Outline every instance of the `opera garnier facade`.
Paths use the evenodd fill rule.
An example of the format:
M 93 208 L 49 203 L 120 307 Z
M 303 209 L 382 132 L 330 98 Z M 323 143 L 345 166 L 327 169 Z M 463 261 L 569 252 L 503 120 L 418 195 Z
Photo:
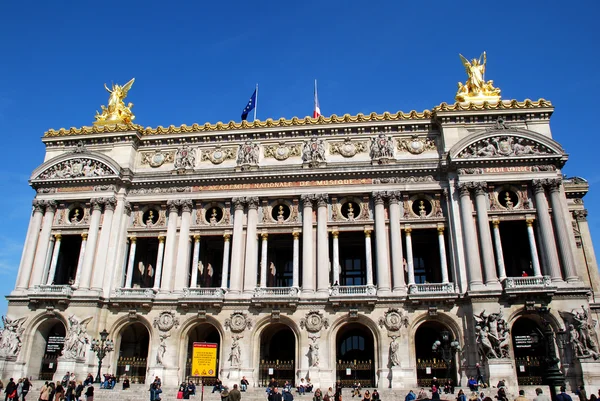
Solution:
M 309 378 L 317 386 L 360 381 L 363 387 L 406 388 L 448 378 L 464 386 L 479 364 L 490 383 L 503 379 L 511 386 L 563 381 L 571 385 L 600 385 L 598 334 L 600 281 L 583 199 L 589 189 L 586 179 L 562 176 L 568 153 L 553 138 L 549 121 L 555 108 L 547 100 L 501 100 L 499 90 L 481 78 L 485 60 L 464 60 L 469 79 L 459 85 L 456 104 L 443 103 L 423 112 L 368 114 L 148 128 L 133 123 L 132 103 L 124 103 L 125 96 L 135 99 L 133 81 L 108 88 L 110 98 L 92 126 L 47 131 L 42 140 L 46 147 L 45 161 L 31 174 L 30 184 L 36 191 L 17 281 L 11 293 L 0 348 L 0 371 L 3 377 L 61 378 L 65 372 L 96 373 L 98 358 L 90 347 L 105 329 L 112 349 L 103 360 L 102 371 L 144 382 L 157 375 L 169 386 L 196 375 L 191 370 L 193 342 L 218 343 L 218 376 L 232 383 L 245 375 L 253 386 L 264 385 L 272 377 L 281 382 Z

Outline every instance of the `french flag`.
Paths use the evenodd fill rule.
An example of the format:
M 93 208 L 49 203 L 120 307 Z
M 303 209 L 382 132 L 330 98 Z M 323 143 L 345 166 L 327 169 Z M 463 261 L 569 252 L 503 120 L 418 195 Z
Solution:
M 317 81 L 315 78 L 314 91 L 314 105 L 313 118 L 317 118 L 322 115 L 321 114 L 321 113 L 319 105 L 317 87 Z

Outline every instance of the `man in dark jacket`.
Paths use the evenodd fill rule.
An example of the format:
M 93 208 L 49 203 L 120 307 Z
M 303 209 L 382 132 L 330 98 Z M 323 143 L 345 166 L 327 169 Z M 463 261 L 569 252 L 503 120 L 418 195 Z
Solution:
M 238 384 L 234 384 L 232 389 L 229 393 L 229 396 L 228 401 L 241 401 L 241 393 L 238 388 Z
M 273 389 L 271 393 L 268 397 L 268 401 L 283 401 L 283 398 L 281 393 L 279 392 L 277 387 L 273 387 Z
M 10 378 L 9 382 L 6 387 L 5 390 L 6 395 L 5 396 L 5 401 L 9 400 L 8 399 L 12 394 L 14 392 L 17 390 L 17 386 L 15 383 L 13 378 Z

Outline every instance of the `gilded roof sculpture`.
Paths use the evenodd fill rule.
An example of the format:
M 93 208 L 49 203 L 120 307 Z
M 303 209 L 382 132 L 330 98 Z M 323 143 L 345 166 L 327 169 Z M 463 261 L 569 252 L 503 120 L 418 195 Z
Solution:
M 485 50 L 478 59 L 475 58 L 470 61 L 461 54 L 459 54 L 463 65 L 465 68 L 468 78 L 465 84 L 458 82 L 458 90 L 456 96 L 456 100 L 460 102 L 478 102 L 485 101 L 492 102 L 500 100 L 500 89 L 493 87 L 493 80 L 485 81 L 485 72 L 487 61 Z
M 133 78 L 123 86 L 116 84 L 112 84 L 112 89 L 110 89 L 104 84 L 105 89 L 110 93 L 107 108 L 103 104 L 101 107 L 102 113 L 96 112 L 94 125 L 99 126 L 105 126 L 108 124 L 130 124 L 135 118 L 131 110 L 133 106 L 131 102 L 126 106 L 123 101 L 126 97 L 136 78 Z

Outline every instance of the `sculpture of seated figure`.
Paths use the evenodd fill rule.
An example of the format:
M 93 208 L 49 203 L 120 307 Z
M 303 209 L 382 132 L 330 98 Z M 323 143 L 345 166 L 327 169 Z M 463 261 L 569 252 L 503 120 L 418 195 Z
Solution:
M 217 224 L 217 212 L 215 208 L 213 208 L 212 211 L 210 219 L 210 224 L 213 225 Z
M 146 221 L 146 225 L 148 226 L 152 226 L 154 223 L 154 215 L 153 210 L 150 210 L 148 216 L 147 220 Z
M 285 219 L 284 214 L 284 209 L 283 205 L 279 205 L 279 209 L 277 219 L 278 222 L 284 222 Z

